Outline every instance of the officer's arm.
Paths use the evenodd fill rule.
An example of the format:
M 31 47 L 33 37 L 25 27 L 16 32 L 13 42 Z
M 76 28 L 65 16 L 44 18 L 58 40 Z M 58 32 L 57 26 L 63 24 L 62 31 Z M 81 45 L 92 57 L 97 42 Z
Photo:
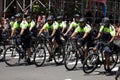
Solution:
M 15 31 L 16 30 L 12 29 L 11 36 L 13 36 Z
M 73 22 L 72 22 L 69 27 L 65 34 L 64 35 L 66 36 L 72 28 L 74 24 Z
M 77 27 L 74 31 L 71 36 L 71 38 L 74 38 L 79 31 L 80 31 L 80 27 Z
M 85 32 L 82 38 L 85 39 L 88 35 L 90 33 L 86 32 Z
M 71 38 L 75 38 L 73 37 L 78 33 L 74 31 L 71 36 Z
M 23 34 L 25 30 L 26 29 L 22 28 L 20 34 L 20 35 L 24 35 Z
M 28 23 L 21 23 L 20 26 L 21 28 L 20 35 L 24 35 L 23 34 L 25 30 L 28 26 Z
M 56 34 L 57 29 L 54 29 L 51 35 L 52 36 L 54 36 L 55 32 Z
M 30 31 L 34 28 L 30 26 L 29 31 Z
M 117 36 L 119 36 L 120 30 L 120 28 L 118 28 L 117 32 Z
M 14 35 L 16 27 L 16 23 L 15 23 L 12 28 L 11 37 Z
M 30 31 L 35 27 L 35 23 L 33 22 L 31 22 L 31 27 L 30 25 L 29 31 Z
M 42 28 L 42 29 L 41 28 L 38 34 L 40 34 L 44 31 L 43 30 L 45 30 L 47 26 L 46 23 Z
M 101 32 L 99 32 L 97 36 L 97 38 L 100 38 L 101 34 Z
M 114 35 L 110 40 L 109 43 L 110 41 L 110 43 L 114 41 L 115 37 Z
M 40 29 L 40 30 L 38 34 L 41 34 L 43 32 L 44 28 Z
M 113 27 L 114 26 L 110 27 L 110 33 L 112 37 L 109 42 L 110 42 L 110 43 L 114 41 L 116 34 L 115 28 Z
M 100 38 L 101 34 L 102 30 L 103 32 L 104 26 L 101 26 L 99 32 L 97 36 L 97 38 Z
M 57 23 L 53 23 L 53 30 L 51 36 L 54 36 L 58 28 L 58 24 Z
M 62 30 L 62 34 L 65 30 L 67 25 L 65 21 L 63 24 Z
M 73 27 L 69 27 L 65 34 L 63 35 L 67 35 L 68 33 L 72 28 Z
M 91 26 L 90 25 L 86 25 L 85 28 L 85 32 L 82 38 L 85 39 L 87 37 L 91 30 Z
M 65 30 L 65 28 L 62 28 L 62 34 Z

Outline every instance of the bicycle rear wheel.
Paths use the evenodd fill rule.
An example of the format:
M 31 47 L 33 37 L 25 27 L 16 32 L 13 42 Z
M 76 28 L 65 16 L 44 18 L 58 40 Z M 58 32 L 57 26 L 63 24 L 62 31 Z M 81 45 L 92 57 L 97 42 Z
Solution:
M 118 57 L 118 53 L 111 53 L 109 56 L 110 64 L 109 62 L 110 66 L 109 64 L 109 69 L 111 70 L 117 65 Z M 108 65 L 107 67 L 106 60 L 104 64 L 104 68 L 107 72 L 108 69 Z
M 0 62 L 3 58 L 4 54 L 3 53 L 3 49 L 0 49 Z
M 6 49 L 6 46 L 2 44 L 1 43 L 0 50 L 0 61 L 4 61 L 4 53 Z
M 41 46 L 37 48 L 34 55 L 34 60 L 33 60 L 35 65 L 38 67 L 42 66 L 44 63 L 46 59 L 46 53 L 44 47 L 41 47 Z
M 11 46 L 13 47 L 9 47 L 5 50 L 4 55 L 4 59 L 5 63 L 9 66 L 14 66 L 19 65 L 20 58 L 20 54 L 15 46 Z
M 65 54 L 64 64 L 66 69 L 68 70 L 72 70 L 76 67 L 78 60 L 79 59 L 76 51 L 72 50 L 71 50 Z
M 119 80 L 120 78 L 120 67 L 119 65 L 118 70 L 115 75 L 115 80 Z
M 84 59 L 83 66 L 83 72 L 88 74 L 94 71 L 97 67 L 97 62 L 99 58 L 98 54 L 94 53 L 93 54 L 89 54 L 85 60 Z
M 65 52 L 64 47 L 59 47 L 58 51 L 54 53 L 54 60 L 57 65 L 59 65 L 63 63 L 64 59 L 64 54 Z

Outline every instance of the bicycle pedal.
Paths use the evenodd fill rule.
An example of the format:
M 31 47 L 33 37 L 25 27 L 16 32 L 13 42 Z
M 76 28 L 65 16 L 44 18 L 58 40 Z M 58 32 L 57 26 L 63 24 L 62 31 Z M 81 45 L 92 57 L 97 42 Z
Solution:
M 3 50 L 4 49 L 0 49 L 1 54 L 0 52 L 1 55 L 3 51 Z
M 20 55 L 20 58 L 23 59 L 25 57 L 22 53 L 22 55 Z
M 118 80 L 118 77 L 115 77 L 115 80 Z
M 4 58 L 3 58 L 1 59 L 0 60 L 2 62 L 4 62 Z
M 52 61 L 52 57 L 51 59 L 47 59 L 46 62 L 48 62 Z

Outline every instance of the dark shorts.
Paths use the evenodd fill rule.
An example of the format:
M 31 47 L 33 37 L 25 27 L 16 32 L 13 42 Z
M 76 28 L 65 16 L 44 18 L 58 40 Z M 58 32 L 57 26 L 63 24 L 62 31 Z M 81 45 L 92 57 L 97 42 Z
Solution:
M 24 36 L 26 37 L 22 37 L 22 41 L 25 51 L 26 49 L 31 47 L 31 37 L 29 36 Z
M 89 48 L 89 47 L 93 47 L 94 45 L 92 41 L 90 40 L 86 40 L 82 41 L 79 41 L 79 44 L 82 46 Z
M 3 37 L 1 35 L 0 37 L 0 42 L 2 42 L 3 41 Z
M 55 36 L 55 41 L 59 44 L 57 45 L 61 45 L 62 44 L 62 40 L 60 38 L 61 34 L 60 33 L 56 33 Z

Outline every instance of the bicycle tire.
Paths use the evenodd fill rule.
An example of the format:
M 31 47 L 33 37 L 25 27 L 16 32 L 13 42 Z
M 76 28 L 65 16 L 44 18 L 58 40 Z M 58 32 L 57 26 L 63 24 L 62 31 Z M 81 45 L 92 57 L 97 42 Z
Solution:
M 59 65 L 63 63 L 64 61 L 64 55 L 65 57 L 64 53 L 65 53 L 64 47 L 60 47 L 59 50 L 60 51 L 55 52 L 54 55 L 54 60 L 57 65 Z
M 92 53 L 94 54 L 89 54 L 86 58 L 83 63 L 83 72 L 88 74 L 93 72 L 97 67 L 97 63 L 96 63 L 99 57 L 100 56 L 96 53 Z M 92 62 L 92 60 L 93 60 L 93 61 Z
M 4 61 L 4 52 L 5 52 L 6 48 L 5 44 L 4 45 L 3 44 L 0 46 L 0 61 Z M 2 46 L 3 45 L 3 46 Z M 3 48 L 2 48 L 3 47 Z
M 0 51 L 0 61 L 3 60 L 4 53 L 2 49 Z
M 4 55 L 4 62 L 9 66 L 15 66 L 19 65 L 20 59 L 20 54 L 15 46 L 10 46 L 12 47 L 9 47 L 5 50 Z M 14 62 L 10 62 L 14 60 L 15 60 Z M 9 52 L 10 50 L 11 52 L 12 53 Z
M 118 53 L 112 53 L 111 55 L 110 53 L 109 59 L 111 63 L 110 64 L 109 69 L 111 70 L 117 65 L 118 57 Z M 106 60 L 104 63 L 104 68 L 107 72 L 108 69 L 106 64 Z
M 40 47 L 37 48 L 33 57 L 34 64 L 38 67 L 42 66 L 44 63 L 46 59 L 46 55 L 45 48 L 40 46 Z M 41 53 L 41 51 L 42 51 L 42 52 Z
M 79 58 L 78 58 L 78 55 L 77 52 L 73 50 L 71 50 L 65 54 L 64 64 L 65 67 L 68 71 L 74 70 L 78 62 L 78 60 Z M 73 60 L 72 59 L 73 58 Z M 74 60 L 74 61 L 73 61 Z

